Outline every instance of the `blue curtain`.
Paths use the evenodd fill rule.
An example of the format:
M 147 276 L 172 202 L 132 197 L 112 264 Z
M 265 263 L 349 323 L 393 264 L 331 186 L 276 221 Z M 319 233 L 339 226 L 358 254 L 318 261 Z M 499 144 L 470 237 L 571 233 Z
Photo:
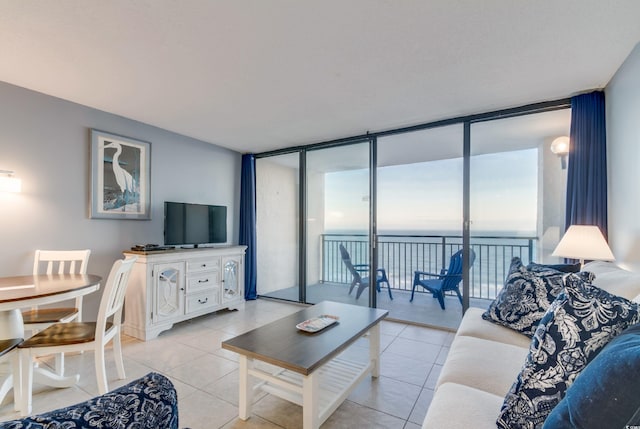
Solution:
M 254 301 L 257 297 L 256 282 L 256 273 L 257 269 L 256 264 L 256 185 L 255 162 L 255 156 L 251 154 L 244 154 L 242 158 L 239 229 L 239 244 L 247 246 L 245 261 L 245 299 Z
M 607 179 L 605 105 L 605 96 L 603 91 L 597 91 L 572 97 L 571 102 L 570 150 L 568 160 L 566 215 L 566 230 L 571 224 L 598 225 L 606 239 L 607 235 Z

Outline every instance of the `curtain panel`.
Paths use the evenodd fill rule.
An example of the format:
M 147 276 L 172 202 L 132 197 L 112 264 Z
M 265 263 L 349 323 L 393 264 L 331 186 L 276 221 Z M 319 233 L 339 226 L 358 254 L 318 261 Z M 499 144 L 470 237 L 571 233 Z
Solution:
M 256 243 L 256 181 L 255 158 L 254 154 L 246 154 L 242 156 L 241 181 L 240 206 L 239 235 L 239 244 L 247 246 L 245 261 L 245 300 L 255 300 L 257 297 L 256 280 L 257 282 Z
M 565 230 L 572 225 L 598 225 L 606 239 L 608 222 L 607 213 L 607 172 L 606 149 L 605 96 L 603 91 L 596 91 L 572 97 L 571 104 L 570 149 L 568 160 L 567 183 L 566 218 Z

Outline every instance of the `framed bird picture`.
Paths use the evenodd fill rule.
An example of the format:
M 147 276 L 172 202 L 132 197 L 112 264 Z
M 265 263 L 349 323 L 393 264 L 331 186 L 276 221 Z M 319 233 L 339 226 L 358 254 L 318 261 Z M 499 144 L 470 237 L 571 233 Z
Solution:
M 150 220 L 150 143 L 143 141 L 97 130 L 91 128 L 90 132 L 91 142 L 91 187 L 90 218 L 96 218 L 143 220 Z

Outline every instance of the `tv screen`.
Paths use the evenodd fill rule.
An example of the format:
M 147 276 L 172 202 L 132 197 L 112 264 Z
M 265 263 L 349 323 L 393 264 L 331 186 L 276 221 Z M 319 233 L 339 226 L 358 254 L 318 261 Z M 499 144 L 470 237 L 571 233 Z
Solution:
M 165 245 L 194 245 L 220 243 L 226 243 L 227 239 L 227 207 L 223 206 L 170 202 L 165 202 L 165 220 L 164 231 Z

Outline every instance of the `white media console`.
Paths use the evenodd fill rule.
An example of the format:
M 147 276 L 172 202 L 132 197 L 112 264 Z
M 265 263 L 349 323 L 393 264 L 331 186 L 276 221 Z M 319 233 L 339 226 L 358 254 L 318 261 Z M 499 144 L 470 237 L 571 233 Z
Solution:
M 138 258 L 131 273 L 125 301 L 125 311 L 123 327 L 124 333 L 145 341 L 155 338 L 163 331 L 171 328 L 176 323 L 225 308 L 234 309 L 244 308 L 244 258 L 246 246 L 227 246 L 187 249 L 178 249 L 151 251 L 124 251 L 125 255 L 136 255 Z

